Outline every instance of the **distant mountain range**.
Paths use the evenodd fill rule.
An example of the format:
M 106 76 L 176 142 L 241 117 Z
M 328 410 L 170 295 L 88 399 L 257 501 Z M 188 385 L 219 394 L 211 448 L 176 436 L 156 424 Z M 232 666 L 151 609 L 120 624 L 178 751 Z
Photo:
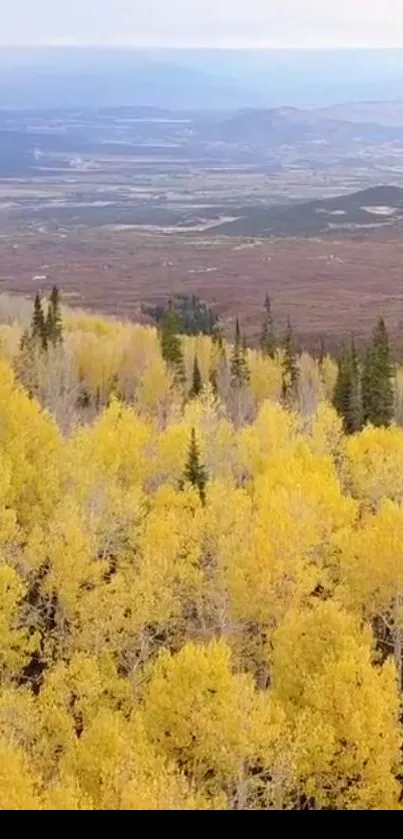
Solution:
M 242 217 L 215 228 L 215 233 L 236 236 L 262 237 L 267 236 L 306 236 L 321 235 L 335 231 L 366 234 L 381 230 L 403 229 L 403 188 L 391 186 L 379 186 L 338 197 L 322 200 L 316 200 L 289 205 L 266 208 L 254 207 L 247 209 Z
M 355 112 L 356 119 L 352 121 L 334 115 L 335 109 L 300 109 L 293 106 L 273 109 L 242 109 L 214 121 L 210 120 L 207 127 L 211 137 L 221 142 L 229 143 L 234 142 L 259 146 L 266 144 L 277 146 L 299 142 L 316 141 L 337 147 L 341 144 L 354 141 L 362 143 L 367 141 L 373 143 L 403 140 L 403 120 L 401 125 L 378 124 L 374 107 L 374 121 L 359 121 L 359 106 Z
M 2 49 L 0 55 L 0 108 L 94 107 L 128 105 L 149 105 L 173 108 L 205 108 L 278 107 L 282 105 L 323 106 L 346 101 L 403 99 L 403 50 L 208 50 L 160 50 L 81 48 L 59 48 Z

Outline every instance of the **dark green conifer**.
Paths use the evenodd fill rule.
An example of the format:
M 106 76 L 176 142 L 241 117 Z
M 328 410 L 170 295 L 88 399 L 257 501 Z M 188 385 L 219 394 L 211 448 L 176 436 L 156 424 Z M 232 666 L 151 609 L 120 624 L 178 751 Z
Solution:
M 233 387 L 238 388 L 244 387 L 248 384 L 250 376 L 247 361 L 247 352 L 245 342 L 241 334 L 240 326 L 238 316 L 236 319 L 234 342 L 231 364 L 231 383 Z
M 267 357 L 274 358 L 276 353 L 276 343 L 273 318 L 270 299 L 267 293 L 266 295 L 264 305 L 265 311 L 260 339 L 260 348 L 263 355 Z
M 284 342 L 284 351 L 282 377 L 282 394 L 284 402 L 293 402 L 297 397 L 299 377 L 299 371 L 293 331 L 290 319 L 288 317 L 286 332 Z
M 184 482 L 188 482 L 198 489 L 199 494 L 202 504 L 205 505 L 206 496 L 205 491 L 208 478 L 207 472 L 201 462 L 195 429 L 192 428 L 187 460 L 184 472 Z
M 31 325 L 31 335 L 34 342 L 44 350 L 47 350 L 47 332 L 44 314 L 43 311 L 41 297 L 39 292 L 35 295 L 34 302 L 33 313 Z
M 193 398 L 197 397 L 200 393 L 203 385 L 202 378 L 197 358 L 197 356 L 194 357 L 192 380 L 192 386 L 190 392 L 190 397 Z
M 345 347 L 344 346 L 337 360 L 337 376 L 333 393 L 333 405 L 336 410 L 343 419 L 343 421 L 347 414 L 350 394 L 351 377 L 351 373 L 349 360 L 349 356 Z
M 29 329 L 25 329 L 21 337 L 19 344 L 19 348 L 20 352 L 32 352 L 34 343 L 32 335 Z
M 318 360 L 319 368 L 321 369 L 323 365 L 324 360 L 326 356 L 326 353 L 325 340 L 323 336 L 320 337 L 319 346 L 319 351 Z
M 361 375 L 360 366 L 354 340 L 352 338 L 350 350 L 350 390 L 348 408 L 348 412 L 346 418 L 346 427 L 347 433 L 353 434 L 361 430 L 363 425 L 362 395 L 361 384 Z
M 351 343 L 350 350 L 343 349 L 338 361 L 338 372 L 333 397 L 333 404 L 343 420 L 344 431 L 348 434 L 352 434 L 358 431 L 362 428 L 363 421 L 361 391 L 361 384 L 360 367 L 354 341 L 352 338 Z
M 217 321 L 214 326 L 212 332 L 212 341 L 213 345 L 217 347 L 222 352 L 224 344 L 222 327 L 221 322 Z
M 50 294 L 46 322 L 47 341 L 54 346 L 62 343 L 63 337 L 63 331 L 60 302 L 60 296 L 58 288 L 54 286 Z
M 393 420 L 394 404 L 393 371 L 391 360 L 388 334 L 384 320 L 380 317 L 374 330 L 372 340 L 372 346 L 368 349 L 365 359 L 362 382 L 363 419 L 365 423 L 370 423 L 375 426 L 389 426 Z
M 162 356 L 172 371 L 178 384 L 183 384 L 185 380 L 184 362 L 180 338 L 179 337 L 180 320 L 177 313 L 171 305 L 165 312 L 161 320 L 160 331 L 160 340 Z

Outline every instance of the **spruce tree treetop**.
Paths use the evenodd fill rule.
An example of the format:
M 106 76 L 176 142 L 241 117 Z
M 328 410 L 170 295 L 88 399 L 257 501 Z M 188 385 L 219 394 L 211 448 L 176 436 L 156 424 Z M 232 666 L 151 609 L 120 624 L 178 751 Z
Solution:
M 193 398 L 197 397 L 200 393 L 203 385 L 202 378 L 198 362 L 197 356 L 195 354 L 193 366 L 192 381 L 192 385 L 190 393 L 190 397 Z
M 361 430 L 363 425 L 362 393 L 360 365 L 355 345 L 354 339 L 352 336 L 350 350 L 350 391 L 348 405 L 348 410 L 346 418 L 346 428 L 347 432 L 352 434 Z
M 320 338 L 319 345 L 319 350 L 318 363 L 320 368 L 322 367 L 326 354 L 326 348 L 325 339 L 322 335 Z
M 231 364 L 231 382 L 233 387 L 238 388 L 246 386 L 249 380 L 250 376 L 247 362 L 245 341 L 242 338 L 240 326 L 238 317 L 236 318 L 234 342 Z
M 299 379 L 299 371 L 293 330 L 290 318 L 288 318 L 284 342 L 283 372 L 282 381 L 282 393 L 284 400 L 296 399 Z
M 192 428 L 187 460 L 184 472 L 184 480 L 198 489 L 202 504 L 204 504 L 206 499 L 205 490 L 208 478 L 207 473 L 201 461 L 196 435 L 195 429 L 193 426 Z
M 31 326 L 31 334 L 33 341 L 39 345 L 42 349 L 47 350 L 47 332 L 44 314 L 43 312 L 41 296 L 40 296 L 39 292 L 35 295 L 34 302 Z
M 170 368 L 171 368 L 178 383 L 183 384 L 185 380 L 184 362 L 183 357 L 181 343 L 178 333 L 180 326 L 180 320 L 178 314 L 170 305 L 161 319 L 160 330 L 160 340 L 162 356 Z
M 273 318 L 270 299 L 268 294 L 266 293 L 265 301 L 264 304 L 265 312 L 262 325 L 262 329 L 260 339 L 260 348 L 263 355 L 269 357 L 274 358 L 276 353 L 276 343 Z
M 368 422 L 375 426 L 389 426 L 393 420 L 394 406 L 393 368 L 390 355 L 389 339 L 384 319 L 379 316 L 372 338 L 372 346 L 368 349 L 365 360 L 362 383 L 363 413 L 365 422 Z
M 343 419 L 344 431 L 348 434 L 352 434 L 358 431 L 362 428 L 363 420 L 361 390 L 361 383 L 360 368 L 354 340 L 352 337 L 349 352 L 344 347 L 338 360 L 338 372 L 333 397 L 333 405 Z
M 221 324 L 218 322 L 213 326 L 212 337 L 212 341 L 213 345 L 217 346 L 219 350 L 223 350 L 223 333 Z
M 47 340 L 55 346 L 62 343 L 63 338 L 62 333 L 63 331 L 59 291 L 57 287 L 53 286 L 51 293 L 49 297 L 49 302 L 46 323 Z

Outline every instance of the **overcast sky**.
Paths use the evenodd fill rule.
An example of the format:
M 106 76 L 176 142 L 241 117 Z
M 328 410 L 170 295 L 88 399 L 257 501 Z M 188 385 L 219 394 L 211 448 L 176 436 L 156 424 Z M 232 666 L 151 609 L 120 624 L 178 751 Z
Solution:
M 162 45 L 167 46 L 301 46 L 307 47 L 330 46 L 403 46 L 403 0 L 0 0 L 0 42 L 4 44 L 45 44 L 49 43 Z

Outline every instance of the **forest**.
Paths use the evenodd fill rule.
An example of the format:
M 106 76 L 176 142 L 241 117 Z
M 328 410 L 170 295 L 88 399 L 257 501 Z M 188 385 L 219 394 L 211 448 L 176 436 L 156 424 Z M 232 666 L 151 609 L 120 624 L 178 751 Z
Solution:
M 333 359 L 322 349 L 317 358 L 298 350 L 292 323 L 278 331 L 268 296 L 263 304 L 260 347 L 246 347 L 239 319 L 235 321 L 232 341 L 225 340 L 219 322 L 209 323 L 209 334 L 182 335 L 177 311 L 168 305 L 155 328 L 68 309 L 55 287 L 47 298 L 31 301 L 0 295 L 0 810 L 398 810 L 403 808 L 402 724 L 403 590 L 403 368 L 395 361 L 385 322 L 380 316 L 364 354 L 352 341 Z

